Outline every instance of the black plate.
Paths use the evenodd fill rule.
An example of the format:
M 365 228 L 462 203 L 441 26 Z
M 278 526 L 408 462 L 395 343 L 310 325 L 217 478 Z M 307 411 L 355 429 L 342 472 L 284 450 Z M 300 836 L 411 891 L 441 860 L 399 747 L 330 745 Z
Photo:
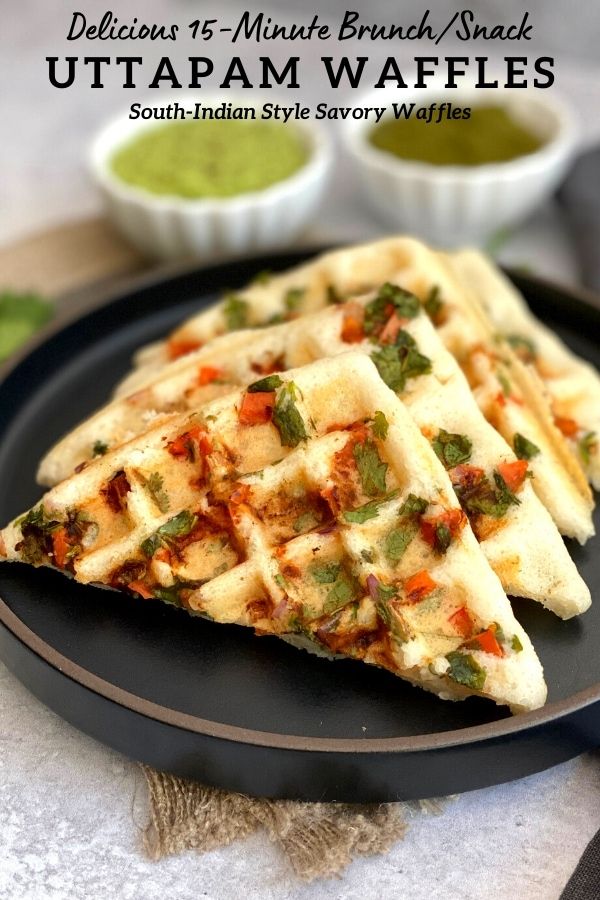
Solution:
M 246 629 L 212 624 L 168 607 L 71 583 L 59 574 L 15 564 L 0 567 L 0 656 L 33 693 L 79 728 L 136 759 L 219 786 L 258 795 L 318 800 L 381 801 L 460 792 L 519 777 L 558 763 L 600 743 L 600 602 L 581 619 L 564 623 L 535 603 L 515 600 L 515 612 L 533 639 L 546 671 L 550 699 L 545 709 L 514 718 L 487 701 L 473 698 L 461 703 L 446 703 L 384 672 L 351 660 L 332 663 L 291 648 L 276 639 L 255 637 Z M 17 365 L 0 386 L 0 406 L 4 421 L 0 441 L 0 520 L 2 524 L 37 500 L 41 492 L 33 480 L 39 458 L 57 438 L 108 397 L 112 386 L 127 371 L 134 349 L 154 339 L 225 290 L 245 283 L 258 271 L 295 265 L 308 254 L 293 254 L 190 272 L 139 286 L 50 336 Z M 531 278 L 513 276 L 537 313 L 557 330 L 577 352 L 600 366 L 599 312 L 572 295 Z M 600 587 L 598 544 L 569 548 L 594 595 Z

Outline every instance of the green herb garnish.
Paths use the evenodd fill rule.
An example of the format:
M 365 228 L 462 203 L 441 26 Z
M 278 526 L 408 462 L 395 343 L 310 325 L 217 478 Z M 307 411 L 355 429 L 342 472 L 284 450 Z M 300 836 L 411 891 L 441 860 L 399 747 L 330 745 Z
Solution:
M 383 412 L 378 410 L 374 414 L 372 427 L 373 433 L 376 437 L 382 440 L 385 440 L 387 436 L 389 428 L 389 424 L 386 417 Z
M 453 651 L 445 656 L 451 666 L 446 673 L 451 678 L 458 683 L 479 691 L 483 689 L 486 678 L 486 672 L 477 662 L 472 655 L 463 653 L 458 651 Z
M 469 515 L 483 514 L 498 518 L 503 517 L 511 505 L 520 505 L 520 500 L 508 487 L 499 472 L 494 472 L 494 485 L 492 485 L 487 476 L 483 476 L 475 485 L 465 490 L 456 485 L 455 490 L 463 508 Z
M 507 377 L 501 372 L 497 372 L 497 378 L 502 388 L 502 392 L 505 397 L 510 397 L 512 388 L 509 381 Z
M 452 541 L 452 534 L 448 526 L 441 522 L 436 522 L 434 530 L 434 550 L 439 553 L 444 554 L 449 548 Z
M 169 498 L 163 488 L 163 478 L 158 472 L 153 472 L 143 486 L 149 493 L 159 509 L 162 513 L 166 513 L 168 511 L 170 503 Z
M 431 360 L 417 350 L 414 340 L 406 332 L 401 330 L 399 334 L 395 345 L 386 345 L 374 351 L 371 357 L 376 366 L 383 381 L 393 390 L 398 393 L 403 391 L 409 378 L 429 373 L 432 369 Z M 410 338 L 409 342 L 405 338 Z
M 539 447 L 519 433 L 516 433 L 514 437 L 513 444 L 514 450 L 517 457 L 522 460 L 529 460 L 537 455 L 541 452 Z
M 581 458 L 585 465 L 589 465 L 591 454 L 597 450 L 597 436 L 595 432 L 588 432 L 578 441 L 578 447 Z
M 431 288 L 423 305 L 426 312 L 430 319 L 435 323 L 438 319 L 444 305 L 440 298 L 440 288 L 436 285 Z
M 363 490 L 368 496 L 374 496 L 386 492 L 386 473 L 389 465 L 381 460 L 375 443 L 369 439 L 362 443 L 356 443 L 353 449 L 353 454 L 357 467 Z
M 170 519 L 161 526 L 140 545 L 141 552 L 148 558 L 152 558 L 160 546 L 172 544 L 174 538 L 185 537 L 189 535 L 195 527 L 198 521 L 198 517 L 187 510 L 184 510 Z
M 249 306 L 248 302 L 234 294 L 229 294 L 222 304 L 222 311 L 229 331 L 243 329 L 248 326 L 249 310 Z
M 333 562 L 329 563 L 319 564 L 313 564 L 309 569 L 309 573 L 313 579 L 320 584 L 333 584 L 338 578 L 342 569 L 341 564 Z
M 335 583 L 326 596 L 323 608 L 325 613 L 331 613 L 360 596 L 360 586 L 355 578 L 342 570 Z
M 343 298 L 340 294 L 336 289 L 334 285 L 331 284 L 327 286 L 326 293 L 326 300 L 328 305 L 335 305 L 343 303 Z
M 348 510 L 344 512 L 344 518 L 349 522 L 357 524 L 361 524 L 378 516 L 380 506 L 397 496 L 397 491 L 388 493 L 385 497 L 380 499 L 371 501 L 353 510 Z
M 400 509 L 399 512 L 401 516 L 418 516 L 424 513 L 430 502 L 411 493 L 407 497 Z
M 389 532 L 385 539 L 383 546 L 383 552 L 388 561 L 393 564 L 398 563 L 406 551 L 408 547 L 418 532 L 418 525 L 414 522 L 408 522 L 408 523 Z
M 387 282 L 380 289 L 376 297 L 365 306 L 364 327 L 365 334 L 373 334 L 386 323 L 390 316 L 390 304 L 400 318 L 414 318 L 420 313 L 420 302 L 416 296 L 400 287 Z
M 432 443 L 432 446 L 436 454 L 444 465 L 446 469 L 450 469 L 462 463 L 466 462 L 470 459 L 472 448 L 472 441 L 465 435 L 449 433 L 442 428 Z
M 274 391 L 282 385 L 283 383 L 282 379 L 275 373 L 264 378 L 249 385 L 247 389 L 248 393 L 263 392 L 270 392 Z
M 33 293 L 18 293 L 10 291 L 0 292 L 0 360 L 6 359 L 31 337 L 35 332 L 53 317 L 53 308 L 38 295 Z
M 285 307 L 288 312 L 296 312 L 299 308 L 303 297 L 305 293 L 305 288 L 293 288 L 288 290 L 284 299 L 284 303 Z
M 287 382 L 278 393 L 273 413 L 272 420 L 279 432 L 282 446 L 295 447 L 302 441 L 308 440 L 308 434 L 303 420 L 296 406 L 296 385 L 292 382 Z
M 311 511 L 307 511 L 299 516 L 292 524 L 293 530 L 297 533 L 308 531 L 320 524 L 320 520 L 315 513 Z
M 511 648 L 516 652 L 522 652 L 523 646 L 518 636 L 514 634 L 511 641 Z
M 510 334 L 506 336 L 507 342 L 522 360 L 529 362 L 533 361 L 536 356 L 536 348 L 534 342 L 528 338 L 518 334 Z
M 108 445 L 100 440 L 94 442 L 92 449 L 92 453 L 93 457 L 101 456 L 105 455 L 108 450 Z

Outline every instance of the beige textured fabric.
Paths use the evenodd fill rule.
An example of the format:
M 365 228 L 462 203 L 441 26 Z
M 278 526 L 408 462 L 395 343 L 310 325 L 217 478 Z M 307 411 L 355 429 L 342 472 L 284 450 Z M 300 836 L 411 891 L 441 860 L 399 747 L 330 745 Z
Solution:
M 307 880 L 338 875 L 356 856 L 367 856 L 385 853 L 405 835 L 407 817 L 420 808 L 423 812 L 438 813 L 443 809 L 443 801 L 429 800 L 416 803 L 400 803 L 361 805 L 283 801 L 256 799 L 206 786 L 197 782 L 158 772 L 147 766 L 141 766 L 148 786 L 150 803 L 150 820 L 143 834 L 144 846 L 150 857 L 155 860 L 191 849 L 205 852 L 245 838 L 260 829 L 266 831 L 269 839 L 278 845 L 298 877 Z

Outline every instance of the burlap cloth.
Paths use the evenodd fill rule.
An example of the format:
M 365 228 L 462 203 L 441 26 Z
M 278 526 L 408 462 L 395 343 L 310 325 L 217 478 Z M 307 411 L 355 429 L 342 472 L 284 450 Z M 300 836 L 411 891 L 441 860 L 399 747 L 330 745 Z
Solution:
M 408 819 L 418 813 L 438 813 L 443 805 L 437 800 L 370 805 L 311 803 L 257 799 L 217 789 L 142 766 L 149 799 L 148 824 L 142 827 L 143 846 L 150 857 L 155 860 L 188 850 L 203 852 L 222 847 L 262 829 L 271 841 L 278 845 L 298 877 L 307 880 L 339 874 L 355 857 L 385 853 L 405 834 Z M 146 261 L 119 237 L 104 219 L 98 218 L 61 226 L 0 250 L 0 289 L 35 290 L 49 297 L 56 297 L 62 313 L 73 315 L 101 301 L 104 292 L 123 278 L 148 268 Z

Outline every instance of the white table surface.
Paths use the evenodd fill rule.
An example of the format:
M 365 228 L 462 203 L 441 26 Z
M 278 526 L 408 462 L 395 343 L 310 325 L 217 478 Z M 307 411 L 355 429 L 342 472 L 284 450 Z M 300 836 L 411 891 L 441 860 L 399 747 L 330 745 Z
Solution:
M 279 854 L 262 835 L 203 856 L 192 853 L 154 863 L 143 857 L 139 827 L 146 817 L 144 786 L 135 764 L 73 729 L 41 704 L 0 664 L 0 897 L 10 900 L 85 900 L 113 896 L 128 900 L 228 898 L 241 890 L 249 898 L 387 898 L 484 900 L 490 896 L 556 900 L 589 839 L 600 825 L 600 754 L 588 755 L 517 782 L 464 795 L 451 803 L 441 817 L 414 815 L 408 835 L 386 856 L 355 861 L 341 878 L 304 885 L 296 880 Z M 21 31 L 24 22 L 10 16 L 2 23 L 7 40 L 2 56 L 7 68 L 18 67 L 19 77 L 2 99 L 3 113 L 13 122 L 0 141 L 0 169 L 4 175 L 0 195 L 0 244 L 59 221 L 96 212 L 100 204 L 81 161 L 91 134 L 122 98 L 109 91 L 57 93 L 40 87 L 43 55 L 70 52 L 60 39 L 68 13 L 59 22 L 52 4 L 36 9 L 36 18 L 24 41 Z M 578 267 L 555 209 L 549 205 L 518 231 L 501 251 L 504 260 L 528 264 L 547 275 L 576 282 Z M 342 156 L 314 236 L 357 240 L 384 232 L 346 187 L 351 181 Z M 561 89 L 582 112 L 598 107 L 600 83 L 599 73 L 561 64 Z M 584 117 L 584 140 L 589 143 L 600 137 L 600 120 Z M 19 3 L 33 22 L 29 3 Z

